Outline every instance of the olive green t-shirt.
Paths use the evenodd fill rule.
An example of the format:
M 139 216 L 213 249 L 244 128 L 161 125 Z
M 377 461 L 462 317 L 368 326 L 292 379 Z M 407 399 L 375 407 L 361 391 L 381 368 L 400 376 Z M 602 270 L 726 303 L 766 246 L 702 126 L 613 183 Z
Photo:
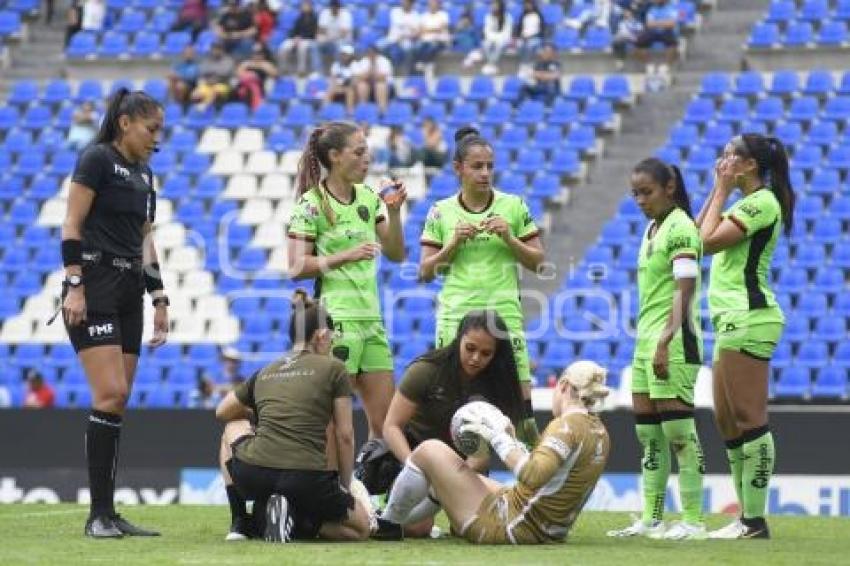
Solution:
M 422 360 L 413 362 L 406 370 L 399 385 L 399 391 L 408 399 L 417 405 L 417 410 L 407 425 L 406 430 L 418 443 L 428 439 L 440 439 L 453 447 L 450 431 L 450 423 L 455 411 L 466 402 L 469 394 L 468 390 L 457 376 L 444 375 L 435 364 Z
M 242 404 L 254 409 L 258 422 L 254 436 L 236 447 L 235 456 L 246 463 L 278 469 L 325 470 L 327 466 L 326 455 L 326 429 L 333 417 L 334 399 L 350 396 L 352 391 L 349 377 L 342 362 L 332 357 L 309 353 L 291 353 L 265 367 L 235 389 L 235 396 Z

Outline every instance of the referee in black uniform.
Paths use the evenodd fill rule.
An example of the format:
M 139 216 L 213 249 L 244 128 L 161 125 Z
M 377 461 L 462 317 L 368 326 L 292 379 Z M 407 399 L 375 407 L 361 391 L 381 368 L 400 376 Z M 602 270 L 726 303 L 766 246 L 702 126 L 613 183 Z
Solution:
M 152 173 L 147 163 L 157 144 L 163 128 L 163 110 L 160 104 L 143 92 L 121 88 L 113 95 L 96 140 L 79 155 L 70 188 L 67 212 L 62 229 L 62 253 L 66 276 L 63 286 L 63 316 L 67 332 L 87 376 L 93 395 L 93 406 L 88 422 L 85 444 L 91 494 L 91 509 L 84 531 L 87 536 L 98 538 L 118 538 L 124 536 L 156 536 L 160 533 L 134 526 L 115 512 L 113 499 L 122 416 L 129 397 L 140 350 L 143 324 L 143 296 L 146 289 L 151 294 L 155 308 L 153 346 L 165 344 L 168 328 L 168 300 L 164 293 L 151 232 L 156 207 Z

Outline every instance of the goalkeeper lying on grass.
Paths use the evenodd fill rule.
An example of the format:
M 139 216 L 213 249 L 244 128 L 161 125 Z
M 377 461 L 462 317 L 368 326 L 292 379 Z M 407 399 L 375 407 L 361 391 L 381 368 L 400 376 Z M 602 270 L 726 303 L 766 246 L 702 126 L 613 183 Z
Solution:
M 579 361 L 567 368 L 555 388 L 552 406 L 555 419 L 549 424 L 536 448 L 530 454 L 514 436 L 508 419 L 495 408 L 461 427 L 461 432 L 474 432 L 488 442 L 518 480 L 510 489 L 473 471 L 451 447 L 438 440 L 428 440 L 419 445 L 407 460 L 393 487 L 388 505 L 379 521 L 380 527 L 374 538 L 401 539 L 401 525 L 406 524 L 412 509 L 431 493 L 441 504 L 450 520 L 453 530 L 471 542 L 481 544 L 537 544 L 564 540 L 605 467 L 609 450 L 608 434 L 602 422 L 590 411 L 597 401 L 605 397 L 609 391 L 605 384 L 606 371 L 592 362 Z

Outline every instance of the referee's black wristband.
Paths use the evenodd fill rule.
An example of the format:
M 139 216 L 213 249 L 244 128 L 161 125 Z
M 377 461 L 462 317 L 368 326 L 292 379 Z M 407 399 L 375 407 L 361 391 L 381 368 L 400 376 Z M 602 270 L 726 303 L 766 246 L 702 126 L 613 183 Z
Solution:
M 64 239 L 61 243 L 61 249 L 63 264 L 66 267 L 72 265 L 82 265 L 82 247 L 81 240 L 77 239 Z
M 149 293 L 164 289 L 163 281 L 162 281 L 159 264 L 155 262 L 144 267 L 144 280 L 146 291 Z

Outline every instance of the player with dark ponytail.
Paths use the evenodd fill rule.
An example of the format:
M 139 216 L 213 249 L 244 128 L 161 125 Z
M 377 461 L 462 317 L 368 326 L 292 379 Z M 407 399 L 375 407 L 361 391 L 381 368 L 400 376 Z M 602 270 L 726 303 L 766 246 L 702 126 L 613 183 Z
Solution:
M 133 525 L 116 513 L 113 500 L 119 445 L 124 409 L 129 398 L 140 350 L 143 326 L 143 294 L 147 289 L 155 308 L 152 347 L 165 343 L 168 330 L 168 299 L 165 294 L 151 231 L 156 209 L 154 178 L 147 161 L 156 149 L 163 129 L 163 110 L 160 104 L 144 92 L 121 88 L 111 98 L 103 123 L 93 143 L 82 151 L 72 177 L 66 215 L 62 228 L 62 255 L 66 276 L 63 286 L 63 317 L 68 334 L 91 386 L 93 401 L 86 434 L 86 447 L 91 495 L 91 511 L 85 527 L 85 535 L 97 538 L 118 538 L 124 535 L 150 536 L 159 534 Z
M 519 437 L 533 447 L 538 436 L 531 405 L 531 374 L 520 299 L 518 264 L 535 273 L 544 261 L 544 252 L 539 231 L 526 204 L 520 197 L 500 192 L 493 187 L 494 153 L 491 144 L 474 128 L 467 126 L 459 129 L 455 135 L 454 169 L 461 183 L 457 195 L 436 202 L 428 214 L 421 238 L 422 252 L 419 272 L 421 280 L 430 281 L 439 275 L 445 275 L 444 285 L 439 295 L 436 336 L 437 348 L 446 346 L 455 338 L 458 324 L 470 310 L 491 309 L 498 313 L 507 325 L 525 401 L 524 418 L 517 428 Z M 495 327 L 490 333 L 497 337 L 499 332 Z
M 790 233 L 793 223 L 795 196 L 790 180 L 787 154 L 780 139 L 756 134 L 744 134 L 735 137 L 727 145 L 715 168 L 715 185 L 697 220 L 706 254 L 713 254 L 708 299 L 715 335 L 713 376 L 715 415 L 718 427 L 725 442 L 734 484 L 742 512 L 740 518 L 726 527 L 710 534 L 711 538 L 770 538 L 764 515 L 775 455 L 774 441 L 768 425 L 767 407 L 770 360 L 783 331 L 785 318 L 769 284 L 769 267 L 781 232 Z M 741 189 L 743 197 L 723 213 L 723 208 L 735 188 Z
M 702 361 L 702 340 L 698 306 L 702 245 L 697 228 L 691 216 L 690 202 L 679 169 L 656 158 L 648 158 L 635 165 L 631 177 L 632 193 L 638 205 L 650 221 L 644 234 L 638 260 L 639 307 L 636 346 L 632 368 L 632 394 L 637 436 L 642 448 L 642 465 L 644 505 L 642 517 L 626 528 L 608 532 L 613 537 L 651 536 L 672 539 L 698 539 L 706 536 L 702 510 L 703 456 L 694 418 L 694 387 Z M 683 520 L 665 531 L 662 519 L 669 473 L 672 447 L 678 461 Z
M 386 413 L 394 391 L 393 360 L 381 315 L 377 285 L 377 259 L 381 250 L 390 261 L 401 262 L 405 254 L 401 220 L 401 209 L 406 198 L 406 190 L 402 183 L 397 184 L 394 197 L 383 204 L 378 194 L 364 182 L 370 163 L 370 155 L 364 134 L 356 125 L 346 122 L 329 122 L 318 126 L 312 132 L 302 155 L 296 184 L 299 199 L 288 225 L 288 273 L 293 279 L 316 278 L 315 294 L 334 318 L 337 332 L 332 353 L 344 362 L 347 370 L 355 378 L 355 386 L 362 398 L 370 429 L 370 438 L 380 439 Z

